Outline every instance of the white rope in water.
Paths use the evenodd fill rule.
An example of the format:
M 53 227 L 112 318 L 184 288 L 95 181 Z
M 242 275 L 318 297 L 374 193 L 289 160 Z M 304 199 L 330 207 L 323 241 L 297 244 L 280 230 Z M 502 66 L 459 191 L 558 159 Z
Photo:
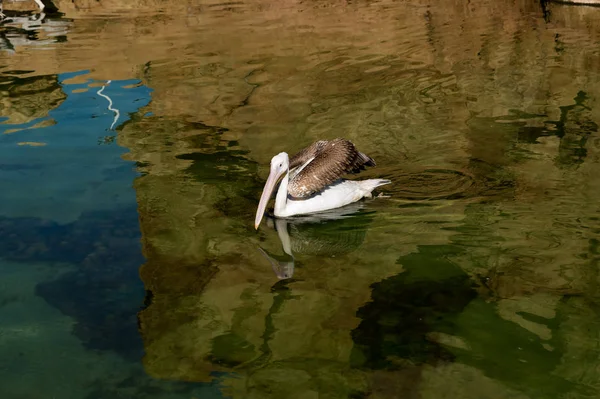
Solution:
M 115 116 L 112 124 L 111 125 L 110 130 L 113 130 L 113 128 L 120 116 L 120 114 L 119 110 L 112 107 L 113 103 L 110 97 L 102 93 L 102 92 L 106 86 L 108 86 L 111 82 L 111 80 L 108 80 L 106 84 L 99 90 L 98 90 L 97 94 L 107 99 L 109 103 L 108 108 L 111 111 L 115 113 Z

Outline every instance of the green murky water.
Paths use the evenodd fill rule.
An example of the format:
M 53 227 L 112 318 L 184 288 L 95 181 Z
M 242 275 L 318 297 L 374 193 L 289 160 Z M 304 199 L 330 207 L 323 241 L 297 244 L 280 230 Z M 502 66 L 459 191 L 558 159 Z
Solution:
M 6 18 L 0 24 L 0 397 L 5 398 L 487 398 L 597 398 L 600 394 L 600 132 L 600 8 L 531 1 L 300 1 L 182 2 L 56 1 L 41 15 L 32 3 L 4 0 Z M 282 150 L 292 153 L 320 138 L 347 137 L 379 164 L 363 174 L 394 181 L 380 190 L 385 195 L 325 215 L 281 220 L 268 217 L 258 231 L 253 229 L 254 214 L 271 157 Z

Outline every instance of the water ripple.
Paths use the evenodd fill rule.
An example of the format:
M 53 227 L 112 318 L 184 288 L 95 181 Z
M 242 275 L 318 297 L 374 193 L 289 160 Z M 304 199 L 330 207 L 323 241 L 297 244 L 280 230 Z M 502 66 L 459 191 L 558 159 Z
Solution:
M 427 169 L 420 172 L 400 174 L 394 177 L 393 186 L 395 187 L 390 193 L 394 198 L 406 200 L 428 200 L 455 199 L 467 197 L 475 184 L 473 177 L 461 171 L 445 169 Z

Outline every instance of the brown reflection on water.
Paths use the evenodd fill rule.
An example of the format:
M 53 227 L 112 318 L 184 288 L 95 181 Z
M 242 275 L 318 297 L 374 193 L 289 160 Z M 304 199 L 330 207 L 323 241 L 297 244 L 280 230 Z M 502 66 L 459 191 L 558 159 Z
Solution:
M 148 261 L 141 274 L 153 296 L 152 303 L 141 314 L 148 372 L 159 378 L 206 380 L 212 371 L 235 371 L 240 377 L 225 380 L 234 397 L 300 397 L 320 394 L 332 397 L 395 397 L 399 391 L 409 396 L 438 397 L 443 386 L 450 397 L 527 397 L 542 392 L 587 391 L 569 385 L 588 373 L 591 364 L 563 366 L 570 355 L 581 350 L 570 342 L 583 336 L 561 325 L 566 314 L 583 314 L 594 290 L 589 287 L 590 261 L 584 256 L 592 238 L 578 221 L 594 219 L 592 170 L 597 167 L 595 73 L 587 67 L 598 64 L 596 33 L 577 21 L 545 20 L 540 8 L 533 3 L 419 4 L 358 2 L 347 4 L 242 4 L 206 8 L 203 16 L 185 16 L 195 37 L 159 25 L 157 34 L 178 37 L 169 50 L 175 57 L 160 55 L 144 63 L 143 77 L 156 91 L 150 108 L 157 117 L 125 128 L 119 140 L 132 149 L 131 158 L 148 162 L 147 175 L 136 182 Z M 301 255 L 292 280 L 279 282 L 256 248 L 257 244 L 281 251 L 280 243 L 268 229 L 253 234 L 249 222 L 269 157 L 280 150 L 293 150 L 315 139 L 344 135 L 377 159 L 380 166 L 372 172 L 407 184 L 388 188 L 392 199 L 370 203 L 378 216 L 356 251 L 334 257 Z M 369 307 L 379 281 L 395 290 L 420 289 L 407 282 L 395 283 L 394 276 L 412 276 L 410 253 L 422 253 L 421 268 L 431 268 L 455 297 L 466 301 L 442 312 L 462 314 L 451 333 L 437 332 L 433 323 L 389 330 L 400 339 L 415 339 L 410 350 L 383 354 L 397 371 L 368 370 L 383 359 L 356 359 L 357 337 L 370 334 L 360 319 L 382 322 L 368 309 L 387 309 L 380 301 Z M 239 160 L 242 170 L 226 164 L 231 183 L 212 181 L 201 170 L 220 149 L 245 151 Z M 501 354 L 520 343 L 519 332 L 532 336 L 536 346 L 527 348 L 530 369 L 520 367 L 519 359 Z M 470 317 L 483 317 L 505 335 L 486 340 L 465 327 Z M 432 266 L 443 260 L 426 252 L 450 243 L 469 250 L 443 255 L 452 261 L 438 270 Z M 533 377 L 505 376 L 469 357 L 478 356 Z M 488 315 L 469 288 L 461 288 L 467 275 L 493 311 Z M 164 118 L 196 122 L 229 130 L 166 122 Z M 559 373 L 559 380 L 539 380 L 549 369 Z M 460 267 L 457 277 L 443 276 L 450 267 Z M 429 337 L 430 344 L 421 344 L 417 330 Z M 377 345 L 364 349 L 372 357 Z M 471 348 L 470 356 L 454 348 Z M 412 206 L 426 198 L 428 206 Z
M 22 71 L 4 71 L 0 70 L 0 118 L 6 118 L 7 123 L 14 124 L 25 124 L 39 118 L 43 118 L 48 116 L 49 111 L 57 107 L 65 100 L 66 96 L 62 90 L 56 76 L 38 76 L 20 77 Z M 45 120 L 43 124 L 53 123 L 52 120 Z
M 237 373 L 224 383 L 233 397 L 346 397 L 395 398 L 400 391 L 407 397 L 515 398 L 587 393 L 600 383 L 597 367 L 597 290 L 599 161 L 598 113 L 599 9 L 549 4 L 545 14 L 538 3 L 528 1 L 302 2 L 193 2 L 55 2 L 73 22 L 65 42 L 44 53 L 22 46 L 1 63 L 12 71 L 27 68 L 41 74 L 90 69 L 92 77 L 105 80 L 137 77 L 154 90 L 151 104 L 117 136 L 145 175 L 135 181 L 146 262 L 140 273 L 149 294 L 147 308 L 140 313 L 140 329 L 146 346 L 145 370 L 156 378 L 206 382 L 216 370 Z M 281 253 L 281 244 L 272 230 L 253 231 L 251 221 L 270 156 L 282 150 L 292 152 L 313 140 L 345 135 L 380 165 L 365 175 L 390 178 L 397 183 L 385 190 L 392 198 L 372 201 L 366 207 L 376 215 L 355 249 L 328 257 L 308 252 L 297 258 L 294 279 L 279 281 L 257 247 Z M 418 297 L 425 305 L 400 314 L 412 323 L 402 324 L 388 298 L 398 298 L 398 307 Z M 370 339 L 409 340 L 406 351 L 377 347 Z M 523 360 L 510 350 L 529 341 Z M 381 331 L 371 333 L 364 320 L 381 323 Z M 448 318 L 447 324 L 430 321 L 431 314 Z

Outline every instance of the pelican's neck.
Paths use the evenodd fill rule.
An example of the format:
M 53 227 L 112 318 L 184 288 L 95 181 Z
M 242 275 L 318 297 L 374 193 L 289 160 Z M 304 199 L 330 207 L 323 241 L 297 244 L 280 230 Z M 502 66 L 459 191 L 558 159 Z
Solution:
M 287 203 L 288 188 L 289 178 L 289 168 L 283 178 L 278 189 L 275 202 L 274 212 L 275 216 L 279 216 L 285 208 Z

